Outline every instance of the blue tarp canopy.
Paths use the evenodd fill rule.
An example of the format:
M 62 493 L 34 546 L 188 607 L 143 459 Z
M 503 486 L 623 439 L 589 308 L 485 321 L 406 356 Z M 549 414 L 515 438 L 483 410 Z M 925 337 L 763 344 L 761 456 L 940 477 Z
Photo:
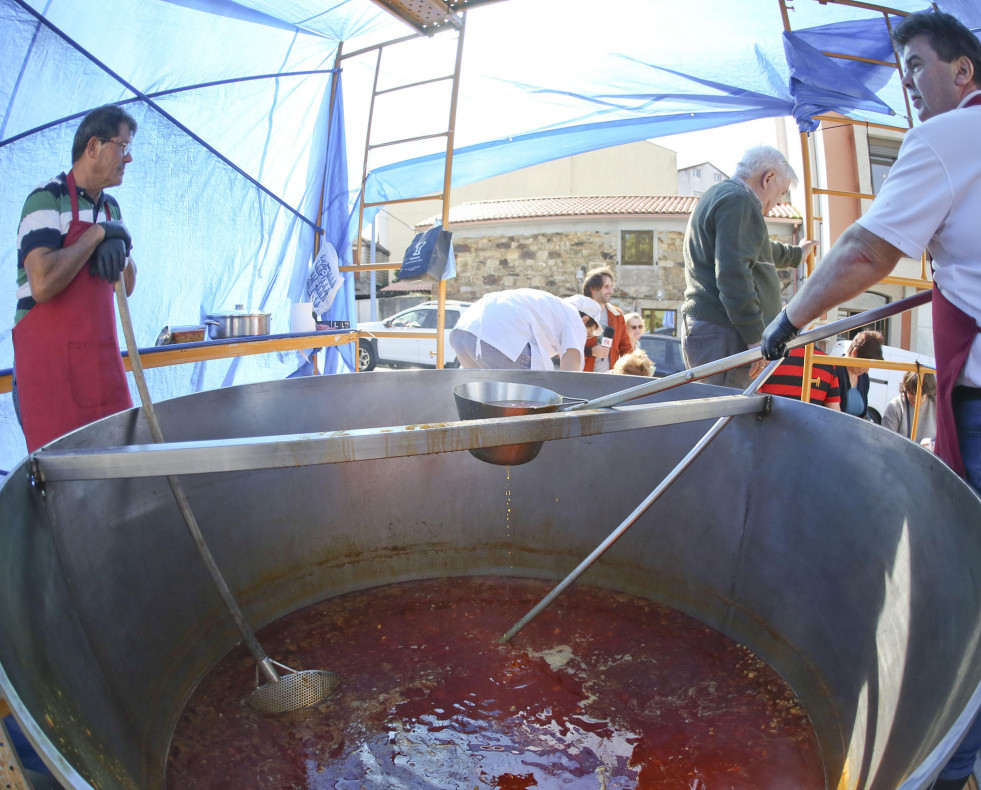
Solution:
M 140 125 L 124 184 L 114 190 L 134 239 L 139 277 L 131 302 L 139 345 L 150 346 L 162 326 L 199 323 L 206 313 L 239 305 L 272 313 L 272 332 L 289 331 L 290 303 L 303 300 L 315 237 L 323 231 L 346 263 L 354 231 L 351 216 L 361 179 L 368 106 L 377 52 L 342 60 L 343 90 L 334 90 L 334 124 L 329 123 L 336 51 L 351 53 L 410 34 L 413 30 L 368 0 L 114 0 L 109 5 L 73 0 L 0 0 L 0 171 L 4 186 L 0 202 L 0 265 L 8 286 L 0 289 L 0 370 L 12 366 L 17 232 L 23 200 L 35 186 L 69 167 L 72 136 L 83 113 L 106 102 L 124 102 Z M 885 17 L 862 9 L 798 0 L 790 12 L 793 34 L 786 35 L 776 0 L 677 3 L 672 0 L 611 0 L 601 6 L 578 0 L 504 0 L 468 12 L 452 181 L 456 186 L 545 161 L 608 146 L 766 117 L 792 116 L 807 130 L 814 114 L 832 111 L 904 128 L 906 111 L 895 69 L 822 55 L 829 50 L 875 60 L 893 60 Z M 290 375 L 301 363 L 297 353 L 282 353 L 148 370 L 152 396 L 161 399 L 207 388 Z M 443 175 L 441 142 L 376 149 L 364 187 L 369 202 L 441 192 Z M 372 143 L 446 130 L 449 91 L 435 84 L 421 92 L 388 94 L 376 104 Z M 381 61 L 379 89 L 451 73 L 456 33 L 446 32 L 386 48 Z M 10 469 L 26 452 L 9 395 L 0 396 L 0 469 Z M 938 4 L 973 27 L 981 21 L 975 0 L 952 0 Z M 335 302 L 331 317 L 353 319 L 353 285 L 349 280 Z M 921 0 L 892 0 L 890 8 L 913 12 L 928 6 Z M 344 371 L 352 363 L 335 353 L 327 361 L 328 371 Z

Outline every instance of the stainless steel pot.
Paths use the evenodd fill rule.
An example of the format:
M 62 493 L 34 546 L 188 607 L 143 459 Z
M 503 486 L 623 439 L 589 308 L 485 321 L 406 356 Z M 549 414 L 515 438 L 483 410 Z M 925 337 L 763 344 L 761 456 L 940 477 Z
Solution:
M 208 329 L 210 339 L 219 339 L 268 335 L 270 331 L 271 313 L 253 313 L 245 311 L 244 305 L 236 305 L 235 311 L 219 312 L 214 312 L 207 315 L 204 322 Z
M 977 637 L 977 590 L 981 588 L 981 500 L 930 453 L 877 426 L 816 406 L 774 397 L 769 415 L 740 415 L 582 579 L 583 583 L 636 594 L 674 606 L 741 642 L 775 668 L 801 697 L 821 745 L 829 787 L 844 790 L 911 790 L 928 787 L 981 703 L 981 641 Z M 27 459 L 0 486 L 3 539 L 0 566 L 0 688 L 65 788 L 162 788 L 168 743 L 183 705 L 202 675 L 241 640 L 202 566 L 167 486 L 158 477 L 50 483 L 44 494 L 32 488 Z M 696 422 L 546 442 L 537 462 L 508 471 L 458 452 L 289 468 L 188 475 L 181 482 L 248 622 L 259 628 L 315 601 L 389 582 L 491 573 L 559 580 L 580 562 L 704 434 L 709 425 Z M 314 376 L 217 389 L 164 401 L 156 407 L 164 435 L 172 442 L 438 423 L 455 417 L 453 387 L 469 382 L 504 380 L 591 399 L 622 388 L 618 377 L 564 372 L 416 370 L 378 376 Z M 98 421 L 55 442 L 50 450 L 76 450 L 151 442 L 137 408 Z M 694 384 L 643 399 L 649 403 L 733 393 L 723 388 Z

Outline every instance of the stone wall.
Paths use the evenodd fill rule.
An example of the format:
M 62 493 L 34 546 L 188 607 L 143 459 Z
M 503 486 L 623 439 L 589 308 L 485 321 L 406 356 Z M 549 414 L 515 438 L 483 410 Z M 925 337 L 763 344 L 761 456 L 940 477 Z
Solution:
M 579 292 L 582 280 L 580 274 L 598 266 L 608 266 L 613 269 L 617 280 L 616 302 L 670 308 L 678 308 L 683 300 L 685 284 L 682 246 L 685 233 L 675 230 L 657 230 L 657 260 L 653 266 L 618 266 L 619 231 L 571 231 L 565 232 L 540 232 L 523 235 L 516 234 L 457 237 L 453 242 L 458 276 L 447 283 L 448 298 L 473 301 L 490 292 L 524 287 L 545 290 L 560 296 Z M 792 281 L 792 271 L 779 270 L 785 289 Z M 773 235 L 783 241 L 790 238 Z
M 448 297 L 472 301 L 490 292 L 524 287 L 545 290 L 561 296 L 577 292 L 581 284 L 576 271 L 606 265 L 615 265 L 618 235 L 614 233 L 573 231 L 524 235 L 494 235 L 469 237 L 453 241 L 458 276 L 448 282 Z

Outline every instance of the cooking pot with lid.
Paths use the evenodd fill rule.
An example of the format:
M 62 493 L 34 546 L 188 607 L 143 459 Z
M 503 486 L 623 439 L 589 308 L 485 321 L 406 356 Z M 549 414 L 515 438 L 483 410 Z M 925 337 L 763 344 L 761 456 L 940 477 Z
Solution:
M 243 305 L 236 305 L 234 311 L 221 311 L 208 314 L 204 322 L 208 329 L 208 334 L 211 339 L 219 339 L 268 335 L 270 330 L 271 313 L 255 313 L 246 311 Z

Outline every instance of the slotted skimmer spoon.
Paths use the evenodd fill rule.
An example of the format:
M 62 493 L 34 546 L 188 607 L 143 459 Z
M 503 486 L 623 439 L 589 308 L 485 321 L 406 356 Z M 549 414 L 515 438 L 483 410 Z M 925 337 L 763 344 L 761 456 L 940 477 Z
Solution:
M 269 658 L 246 621 L 242 612 L 223 577 L 197 523 L 179 479 L 176 475 L 169 475 L 167 479 L 179 509 L 205 566 L 256 663 L 257 688 L 248 695 L 247 701 L 256 712 L 268 715 L 290 712 L 315 705 L 326 699 L 340 683 L 340 675 L 326 670 L 294 670 Z M 147 386 L 135 338 L 124 284 L 121 276 L 115 283 L 115 291 L 131 367 L 140 396 L 148 427 L 155 444 L 164 442 Z M 267 682 L 259 685 L 260 672 Z

